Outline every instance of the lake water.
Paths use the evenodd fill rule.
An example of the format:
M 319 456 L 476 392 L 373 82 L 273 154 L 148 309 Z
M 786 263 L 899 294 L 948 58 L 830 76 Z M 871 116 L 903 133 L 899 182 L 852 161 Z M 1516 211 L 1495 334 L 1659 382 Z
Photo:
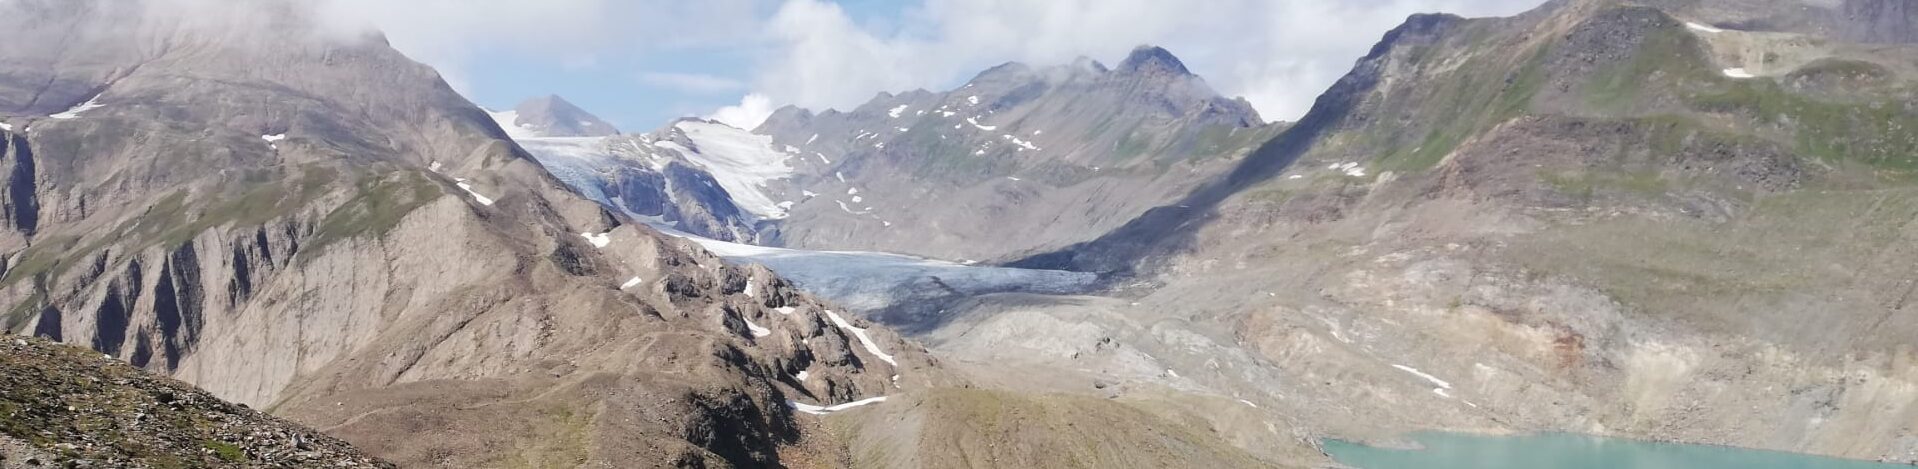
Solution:
M 1333 440 L 1325 441 L 1325 450 L 1339 463 L 1362 469 L 1866 469 L 1913 468 L 1908 465 L 1830 458 L 1799 454 L 1709 446 L 1656 443 L 1568 434 L 1546 434 L 1515 436 L 1490 436 L 1434 432 L 1413 434 L 1409 438 L 1422 444 L 1424 449 L 1386 449 Z

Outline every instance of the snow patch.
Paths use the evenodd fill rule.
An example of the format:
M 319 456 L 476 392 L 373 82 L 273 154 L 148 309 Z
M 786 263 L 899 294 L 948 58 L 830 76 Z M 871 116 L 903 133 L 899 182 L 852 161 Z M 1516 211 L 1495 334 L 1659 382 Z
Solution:
M 9 132 L 13 131 L 13 127 L 10 125 L 0 121 L 0 131 L 5 131 Z
M 479 203 L 486 206 L 490 206 L 495 203 L 494 199 L 485 196 L 480 194 L 474 190 L 471 184 L 462 181 L 455 184 L 461 189 L 468 193 Z
M 775 311 L 783 315 L 788 315 L 792 314 L 797 311 L 795 307 L 787 306 L 776 308 L 775 307 Z
M 1250 407 L 1255 408 L 1260 408 L 1257 404 L 1245 399 L 1238 399 L 1238 402 Z
M 972 125 L 976 128 L 983 131 L 994 131 L 999 127 L 995 126 L 988 126 L 979 124 L 976 117 L 970 117 L 966 119 L 966 122 Z
M 1357 163 L 1353 162 L 1348 162 L 1344 163 L 1339 163 L 1328 166 L 1328 169 L 1339 172 L 1351 177 L 1364 177 L 1366 174 L 1366 169 L 1362 167 Z
M 1020 147 L 1020 151 L 1030 150 L 1039 152 L 1040 148 L 1030 142 L 1013 135 L 1008 134 L 1003 136 L 1003 139 L 1008 141 L 1017 146 Z
M 283 132 L 282 134 L 262 135 L 261 139 L 267 142 L 273 143 L 285 140 L 286 136 Z
M 438 161 L 432 161 L 429 167 L 429 171 L 439 173 L 441 168 L 442 168 L 442 164 Z
M 829 165 L 833 163 L 828 159 L 823 153 L 815 152 L 814 154 L 825 164 Z
M 598 234 L 588 233 L 581 233 L 581 236 L 585 238 L 593 245 L 597 248 L 604 248 L 611 244 L 610 233 L 602 233 Z
M 911 107 L 908 105 L 900 105 L 888 111 L 888 115 L 892 118 L 896 119 L 901 117 L 904 112 Z
M 635 276 L 623 283 L 620 287 L 621 290 L 629 289 L 642 283 L 642 278 Z
M 1434 376 L 1408 366 L 1395 364 L 1393 367 L 1405 372 L 1409 373 L 1424 379 L 1438 386 L 1442 389 L 1452 389 L 1451 384 Z
M 1722 29 L 1699 23 L 1693 22 L 1687 22 L 1686 24 L 1687 28 L 1696 31 L 1706 33 L 1715 34 L 1724 32 L 1724 30 Z
M 815 142 L 819 138 L 819 134 L 814 134 L 807 140 L 808 141 L 804 144 L 809 146 Z
M 967 99 L 968 102 L 973 105 L 978 105 L 981 101 L 978 96 L 969 96 Z
M 95 95 L 84 102 L 66 111 L 49 116 L 50 118 L 64 120 L 79 118 L 82 113 L 102 107 L 104 106 L 98 103 L 99 95 Z
M 800 412 L 817 415 L 825 415 L 858 407 L 886 401 L 886 395 L 838 405 L 824 407 L 802 403 L 795 401 L 789 401 L 789 404 L 796 410 Z
M 896 367 L 897 363 L 893 356 L 885 353 L 870 337 L 866 329 L 855 327 L 833 311 L 827 309 L 825 312 L 830 320 L 837 326 L 854 334 L 866 350 L 880 359 Z
M 1741 67 L 1742 68 L 1730 68 L 1723 70 L 1724 76 L 1732 78 L 1743 79 L 1756 78 L 1753 74 Z
M 808 379 L 810 375 L 808 371 L 802 370 L 794 376 L 797 381 L 804 382 Z
M 772 334 L 771 330 L 753 323 L 750 319 L 747 319 L 742 316 L 741 318 L 747 326 L 751 334 L 755 337 L 765 337 Z

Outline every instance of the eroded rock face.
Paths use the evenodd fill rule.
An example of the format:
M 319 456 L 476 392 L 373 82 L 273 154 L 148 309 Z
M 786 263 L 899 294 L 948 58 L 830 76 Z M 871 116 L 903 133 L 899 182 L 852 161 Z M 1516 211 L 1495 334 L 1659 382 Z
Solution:
M 922 353 L 879 328 L 861 338 L 829 319 L 828 308 L 763 270 L 735 267 L 571 193 L 516 146 L 485 112 L 454 93 L 431 69 L 407 60 L 376 37 L 342 38 L 313 34 L 299 3 L 237 5 L 232 18 L 172 18 L 104 7 L 95 1 L 22 1 L 0 5 L 0 27 L 21 32 L 81 31 L 80 35 L 28 34 L 0 46 L 0 60 L 13 75 L 0 75 L 0 111 L 9 187 L 0 198 L 7 219 L 0 289 L 6 329 L 86 346 L 137 366 L 193 383 L 220 397 L 309 423 L 403 465 L 669 461 L 693 465 L 771 465 L 810 434 L 795 419 L 789 401 L 827 405 L 886 394 L 939 379 Z

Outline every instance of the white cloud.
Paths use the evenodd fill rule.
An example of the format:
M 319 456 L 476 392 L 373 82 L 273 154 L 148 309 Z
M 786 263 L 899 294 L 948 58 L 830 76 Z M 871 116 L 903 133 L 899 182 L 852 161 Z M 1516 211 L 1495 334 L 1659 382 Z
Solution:
M 746 44 L 740 38 L 755 36 L 767 0 L 704 0 L 693 2 L 670 0 L 320 0 L 312 4 L 332 31 L 343 35 L 382 30 L 395 47 L 453 77 L 465 76 L 473 64 L 483 60 L 515 60 L 549 64 L 562 70 L 598 67 L 606 57 L 640 55 L 651 51 L 680 48 Z
M 1387 31 L 1415 12 L 1445 11 L 1471 16 L 1510 15 L 1539 4 L 1540 0 L 926 0 L 884 26 L 855 23 L 837 4 L 819 0 L 787 0 L 768 23 L 775 50 L 760 68 L 754 89 L 776 102 L 815 108 L 847 108 L 864 102 L 877 92 L 942 87 L 1003 61 L 1021 61 L 1039 65 L 1065 63 L 1081 55 L 1114 62 L 1137 44 L 1157 44 L 1171 49 L 1224 94 L 1247 97 L 1268 119 L 1295 119 Z
M 691 94 L 712 94 L 739 91 L 747 87 L 746 83 L 740 80 L 708 74 L 694 73 L 654 72 L 644 72 L 639 75 L 640 82 L 653 86 L 670 89 Z
M 776 109 L 774 102 L 767 96 L 755 93 L 744 96 L 740 104 L 722 108 L 706 118 L 738 128 L 750 130 L 756 128 L 766 120 Z

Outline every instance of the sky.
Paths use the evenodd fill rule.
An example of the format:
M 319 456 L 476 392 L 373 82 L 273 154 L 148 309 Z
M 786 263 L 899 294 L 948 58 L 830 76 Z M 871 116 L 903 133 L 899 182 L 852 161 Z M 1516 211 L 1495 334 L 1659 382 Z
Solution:
M 711 117 L 741 127 L 754 127 L 780 105 L 849 110 L 881 92 L 951 89 L 988 67 L 1014 60 L 1040 66 L 1068 63 L 1081 55 L 1114 65 L 1137 45 L 1165 46 L 1224 95 L 1247 98 L 1268 121 L 1295 119 L 1387 31 L 1415 12 L 1444 12 L 1470 16 L 1509 16 L 1537 6 L 1544 0 L 442 0 L 323 0 L 324 14 L 337 22 L 366 24 L 383 31 L 399 50 L 440 70 L 453 86 L 484 107 L 509 108 L 525 98 L 555 93 L 630 132 L 652 131 L 681 116 Z

